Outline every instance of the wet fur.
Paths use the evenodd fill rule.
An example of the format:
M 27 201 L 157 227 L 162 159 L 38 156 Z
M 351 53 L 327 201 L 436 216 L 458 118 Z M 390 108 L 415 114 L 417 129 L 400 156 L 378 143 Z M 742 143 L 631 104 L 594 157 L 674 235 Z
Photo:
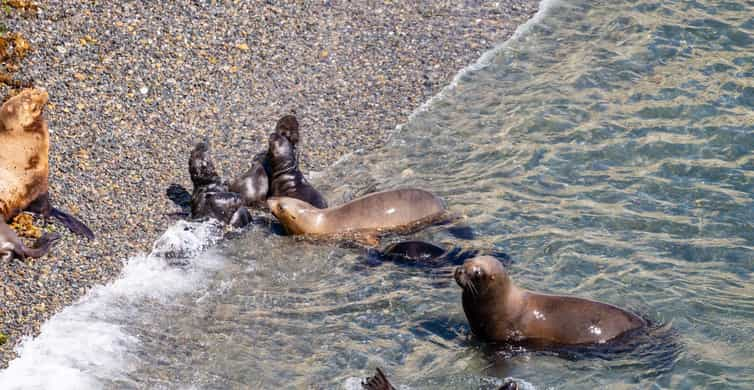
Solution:
M 270 194 L 277 197 L 284 196 L 302 200 L 317 208 L 323 209 L 328 207 L 325 199 L 306 179 L 299 169 L 295 148 L 287 138 L 277 133 L 270 134 L 269 145 L 269 150 L 271 173 Z
M 448 218 L 442 200 L 430 193 L 419 189 L 400 189 L 370 194 L 339 206 L 326 209 L 318 209 L 307 203 L 298 199 L 285 197 L 268 199 L 268 206 L 273 214 L 285 227 L 290 234 L 303 234 L 317 238 L 351 238 L 368 245 L 377 245 L 379 234 L 390 231 L 403 232 L 410 232 Z
M 455 270 L 455 279 L 463 291 L 462 299 L 464 311 L 474 335 L 486 341 L 521 344 L 531 344 L 540 347 L 604 343 L 632 330 L 643 328 L 647 325 L 643 319 L 620 308 L 607 304 L 582 298 L 542 294 L 518 288 L 510 279 L 499 261 L 489 256 L 480 256 L 467 261 Z
M 197 144 L 191 154 L 189 162 L 189 171 L 194 188 L 191 199 L 191 216 L 196 219 L 207 218 L 213 218 L 236 227 L 242 227 L 251 222 L 251 216 L 248 210 L 244 207 L 245 203 L 243 198 L 240 194 L 230 191 L 217 172 L 210 154 L 210 146 L 206 140 Z

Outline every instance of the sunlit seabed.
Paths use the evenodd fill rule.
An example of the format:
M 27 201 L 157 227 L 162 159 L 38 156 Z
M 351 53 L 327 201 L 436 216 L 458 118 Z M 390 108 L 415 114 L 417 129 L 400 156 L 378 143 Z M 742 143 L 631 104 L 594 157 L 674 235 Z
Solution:
M 125 283 L 148 293 L 125 292 L 119 285 L 87 299 L 46 324 L 39 339 L 23 343 L 21 357 L 0 375 L 0 383 L 33 384 L 29 378 L 47 376 L 45 369 L 68 374 L 72 388 L 272 388 L 277 387 L 354 388 L 379 365 L 396 383 L 415 388 L 493 388 L 508 376 L 521 379 L 537 388 L 751 388 L 754 384 L 754 284 L 751 279 L 754 260 L 754 6 L 751 2 L 639 1 L 548 1 L 549 11 L 512 40 L 457 77 L 456 83 L 412 116 L 380 151 L 348 156 L 328 170 L 313 175 L 315 184 L 337 203 L 371 187 L 421 186 L 440 194 L 474 231 L 473 240 L 454 237 L 446 227 L 434 227 L 413 236 L 442 244 L 509 253 L 513 260 L 509 270 L 517 284 L 539 291 L 583 296 L 630 308 L 658 324 L 669 324 L 671 332 L 623 353 L 568 355 L 534 352 L 492 352 L 470 336 L 450 268 L 435 270 L 392 263 L 369 265 L 359 249 L 318 244 L 274 235 L 267 226 L 258 226 L 192 259 L 188 266 L 170 266 L 157 255 L 131 261 L 123 278 L 140 280 L 130 264 L 150 264 L 143 283 Z M 64 328 L 70 320 L 93 326 Z M 187 229 L 180 224 L 168 237 Z M 190 228 L 195 237 L 211 237 Z M 60 335 L 69 347 L 61 352 Z

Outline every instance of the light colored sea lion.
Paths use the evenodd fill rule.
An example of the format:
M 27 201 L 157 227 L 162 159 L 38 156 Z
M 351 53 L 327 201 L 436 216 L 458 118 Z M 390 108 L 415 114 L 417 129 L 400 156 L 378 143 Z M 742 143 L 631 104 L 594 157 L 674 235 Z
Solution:
M 324 235 L 338 235 L 350 233 L 358 233 L 370 238 L 368 242 L 373 244 L 375 235 L 381 232 L 413 227 L 435 221 L 447 214 L 441 199 L 424 190 L 409 188 L 372 193 L 339 206 L 319 210 L 310 204 L 298 199 L 286 197 L 272 197 L 267 200 L 268 206 L 273 214 L 284 226 L 290 234 Z
M 46 219 L 53 216 L 73 232 L 93 239 L 94 235 L 90 229 L 76 218 L 52 206 L 48 192 L 49 162 L 49 135 L 48 126 L 42 112 L 48 100 L 47 91 L 36 89 L 26 89 L 3 104 L 0 110 L 0 184 L 0 212 L 5 222 L 24 210 L 42 215 Z
M 47 233 L 37 240 L 33 248 L 26 247 L 21 241 L 17 235 L 4 221 L 0 221 L 0 259 L 6 261 L 14 257 L 22 259 L 29 258 L 36 258 L 41 257 L 48 252 L 54 242 L 61 237 L 56 233 Z
M 42 115 L 44 107 L 48 100 L 48 94 L 43 90 L 27 89 L 7 101 L 0 109 L 0 184 L 0 211 L 5 222 L 26 208 L 36 199 L 48 191 L 49 160 L 49 134 L 47 124 Z
M 644 327 L 648 324 L 637 315 L 611 305 L 582 298 L 542 294 L 522 289 L 516 286 L 510 279 L 502 265 L 497 259 L 489 256 L 480 256 L 468 260 L 455 270 L 455 279 L 463 291 L 462 299 L 464 311 L 474 334 L 478 337 L 487 341 L 544 346 L 557 346 L 604 343 L 630 331 Z

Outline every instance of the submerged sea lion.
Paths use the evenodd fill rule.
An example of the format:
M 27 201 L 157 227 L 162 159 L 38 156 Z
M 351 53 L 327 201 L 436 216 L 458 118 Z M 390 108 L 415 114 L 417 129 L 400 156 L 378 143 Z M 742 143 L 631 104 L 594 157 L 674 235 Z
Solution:
M 366 379 L 365 381 L 362 381 L 362 388 L 365 390 L 396 390 L 396 388 L 391 384 L 382 370 L 377 366 L 375 375 Z M 516 382 L 508 378 L 505 382 L 498 390 L 517 390 L 518 386 L 517 382 Z
M 384 231 L 415 227 L 426 223 L 433 222 L 445 215 L 446 211 L 441 199 L 426 191 L 418 189 L 399 189 L 370 194 L 339 206 L 325 209 L 318 209 L 306 202 L 288 197 L 274 197 L 268 199 L 267 204 L 273 214 L 285 227 L 290 234 L 335 235 L 346 233 L 356 233 L 370 236 Z
M 228 191 L 228 186 L 223 182 L 216 170 L 210 154 L 210 149 L 208 141 L 202 141 L 197 144 L 193 150 L 189 162 L 189 171 L 194 188 L 191 200 L 191 213 L 193 218 L 203 218 L 207 217 L 214 218 L 236 227 L 241 227 L 251 222 L 251 216 L 248 210 L 244 207 L 245 202 L 241 194 Z
M 52 206 L 50 202 L 48 190 L 49 162 L 49 132 L 47 123 L 43 116 L 43 111 L 48 99 L 48 94 L 44 90 L 27 89 L 7 101 L 0 109 L 0 184 L 0 213 L 6 222 L 23 210 L 40 214 L 46 219 L 54 217 L 73 232 L 93 239 L 94 235 L 88 227 L 72 216 Z
M 14 257 L 22 259 L 29 258 L 37 258 L 41 257 L 47 253 L 51 247 L 60 237 L 57 233 L 46 233 L 40 238 L 36 242 L 33 248 L 29 248 L 24 245 L 16 234 L 4 221 L 0 221 L 0 259 L 6 261 Z
M 491 256 L 480 256 L 468 260 L 455 270 L 455 279 L 463 291 L 462 299 L 464 311 L 474 334 L 484 340 L 496 342 L 529 343 L 540 346 L 558 346 L 584 344 L 605 343 L 629 331 L 644 327 L 648 324 L 642 318 L 612 305 L 575 297 L 547 295 L 521 289 L 511 281 L 501 263 Z
M 317 208 L 323 209 L 328 207 L 325 199 L 306 179 L 299 169 L 297 158 L 293 144 L 284 136 L 276 133 L 272 133 L 269 139 L 269 154 L 271 171 L 270 196 L 283 197 L 289 197 L 302 200 Z

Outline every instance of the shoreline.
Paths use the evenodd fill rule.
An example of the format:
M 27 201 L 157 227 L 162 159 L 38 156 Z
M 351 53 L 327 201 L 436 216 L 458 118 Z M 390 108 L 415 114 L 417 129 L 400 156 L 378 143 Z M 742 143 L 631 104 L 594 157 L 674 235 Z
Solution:
M 71 0 L 44 4 L 34 18 L 11 14 L 3 23 L 11 30 L 22 33 L 33 46 L 15 77 L 34 80 L 35 86 L 47 89 L 51 102 L 45 110 L 51 133 L 50 192 L 54 205 L 79 217 L 96 233 L 96 241 L 88 242 L 54 224 L 53 228 L 64 236 L 45 258 L 0 264 L 0 332 L 9 338 L 0 348 L 0 368 L 7 367 L 22 336 L 38 334 L 41 323 L 95 286 L 117 278 L 126 259 L 146 251 L 172 221 L 168 214 L 180 210 L 164 194 L 169 185 L 175 183 L 191 188 L 187 167 L 189 153 L 198 139 L 210 139 L 215 162 L 226 178 L 246 171 L 248 159 L 266 146 L 266 137 L 280 116 L 295 111 L 301 124 L 302 171 L 321 170 L 356 148 L 372 150 L 382 145 L 393 129 L 452 80 L 455 73 L 507 38 L 536 12 L 539 1 L 483 2 L 476 8 L 427 4 L 418 9 L 402 4 L 383 6 L 324 3 L 297 8 L 292 1 L 261 5 L 244 3 L 232 7 L 133 3 L 83 5 Z M 0 86 L 0 94 L 7 95 L 8 87 Z

